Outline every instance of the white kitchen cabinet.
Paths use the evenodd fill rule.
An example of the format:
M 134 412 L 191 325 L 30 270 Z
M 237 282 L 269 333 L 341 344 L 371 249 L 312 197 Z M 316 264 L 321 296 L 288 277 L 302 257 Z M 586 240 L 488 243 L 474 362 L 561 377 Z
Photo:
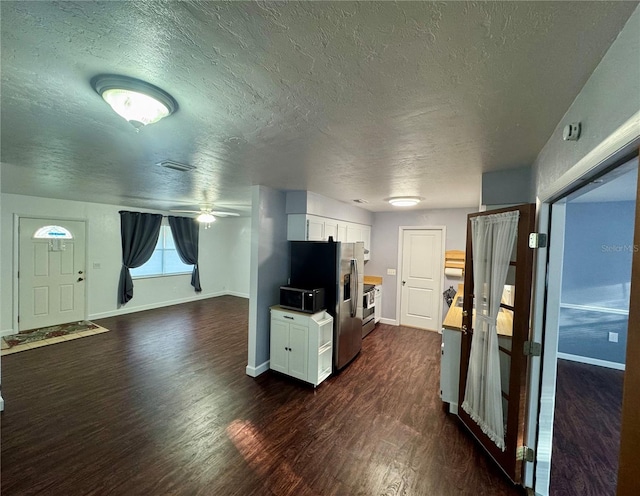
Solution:
M 441 395 L 442 401 L 449 404 L 449 411 L 454 414 L 458 414 L 459 379 L 461 344 L 462 331 L 458 330 L 454 330 L 443 328 L 442 333 L 441 356 L 441 375 L 440 379 Z
M 363 242 L 365 250 L 364 260 L 370 260 L 371 240 L 371 226 L 305 214 L 288 214 L 287 240 L 292 241 L 328 241 L 329 237 L 333 237 L 334 241 L 347 242 L 351 243 L 356 242 Z
M 362 234 L 362 240 L 364 243 L 364 247 L 365 251 L 364 256 L 364 260 L 370 260 L 371 240 L 371 226 L 363 225 L 361 230 Z
M 324 224 L 324 237 L 327 242 L 331 236 L 334 241 L 339 241 L 338 236 L 338 221 L 333 219 L 325 219 Z
M 342 221 L 338 221 L 337 227 L 338 233 L 337 241 L 344 242 L 346 242 L 347 238 L 347 225 L 348 223 Z
M 366 225 L 359 224 L 353 223 L 347 223 L 347 232 L 346 234 L 347 242 L 363 242 L 365 250 L 364 256 L 364 260 L 370 260 L 370 249 L 371 227 Z
M 326 379 L 331 374 L 333 353 L 333 318 L 326 311 L 310 314 L 284 309 L 279 306 L 275 306 L 271 308 L 270 368 L 276 371 L 310 383 L 316 386 Z
M 317 216 L 302 214 L 290 214 L 288 216 L 287 239 L 293 241 L 325 241 L 325 219 Z
M 363 241 L 362 232 L 362 225 L 353 223 L 347 223 L 347 237 L 346 241 L 349 243 L 354 243 L 359 241 Z
M 376 285 L 374 291 L 374 305 L 375 303 L 374 312 L 374 321 L 377 325 L 381 318 L 381 311 L 382 285 Z

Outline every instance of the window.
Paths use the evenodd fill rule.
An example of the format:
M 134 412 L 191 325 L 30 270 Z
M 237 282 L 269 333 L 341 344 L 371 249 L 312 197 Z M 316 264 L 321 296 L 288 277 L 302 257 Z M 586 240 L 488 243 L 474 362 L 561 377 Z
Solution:
M 157 244 L 151 257 L 146 263 L 137 268 L 130 269 L 131 277 L 136 278 L 191 273 L 194 267 L 183 263 L 177 252 L 171 231 L 170 226 L 162 224 Z
M 48 225 L 40 228 L 34 233 L 33 238 L 36 239 L 73 239 L 73 235 L 65 228 L 61 226 L 52 225 Z

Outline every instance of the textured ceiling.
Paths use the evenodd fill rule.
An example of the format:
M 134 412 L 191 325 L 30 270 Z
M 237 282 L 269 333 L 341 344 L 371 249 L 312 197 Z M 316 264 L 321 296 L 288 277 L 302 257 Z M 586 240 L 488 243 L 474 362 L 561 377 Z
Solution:
M 261 184 L 280 189 L 305 189 L 340 200 L 366 199 L 372 212 L 391 209 L 383 199 L 398 195 L 418 195 L 426 198 L 420 208 L 478 206 L 482 172 L 530 165 L 634 9 L 638 2 L 302 2 L 278 3 L 213 2 L 1 2 L 1 152 L 3 192 L 164 209 L 204 203 L 226 208 L 248 204 L 251 185 Z M 89 79 L 99 73 L 117 73 L 143 79 L 171 93 L 179 103 L 178 113 L 139 132 L 110 110 L 90 86 Z M 167 159 L 194 164 L 198 170 L 186 173 L 163 169 L 154 164 Z

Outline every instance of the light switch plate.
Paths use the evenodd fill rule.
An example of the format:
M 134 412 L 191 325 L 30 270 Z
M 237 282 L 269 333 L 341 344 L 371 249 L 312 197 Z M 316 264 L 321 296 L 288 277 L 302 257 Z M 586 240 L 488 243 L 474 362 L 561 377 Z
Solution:
M 396 274 L 396 269 L 392 268 L 388 268 L 387 271 L 387 275 L 390 275 L 395 276 Z
M 609 332 L 609 342 L 612 342 L 617 343 L 618 341 L 618 333 L 613 332 Z

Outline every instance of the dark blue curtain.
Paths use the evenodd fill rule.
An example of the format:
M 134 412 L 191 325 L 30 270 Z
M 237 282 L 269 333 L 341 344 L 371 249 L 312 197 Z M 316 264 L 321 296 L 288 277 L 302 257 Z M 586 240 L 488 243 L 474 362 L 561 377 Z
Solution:
M 183 217 L 169 216 L 168 218 L 174 241 L 179 255 L 183 263 L 195 266 L 192 273 L 191 284 L 197 293 L 202 291 L 200 284 L 198 260 L 199 224 L 195 219 Z
M 118 302 L 123 305 L 133 298 L 133 284 L 129 269 L 139 267 L 148 261 L 152 255 L 158 240 L 162 219 L 162 215 L 136 212 L 120 211 L 121 222 L 122 264 L 118 292 Z

